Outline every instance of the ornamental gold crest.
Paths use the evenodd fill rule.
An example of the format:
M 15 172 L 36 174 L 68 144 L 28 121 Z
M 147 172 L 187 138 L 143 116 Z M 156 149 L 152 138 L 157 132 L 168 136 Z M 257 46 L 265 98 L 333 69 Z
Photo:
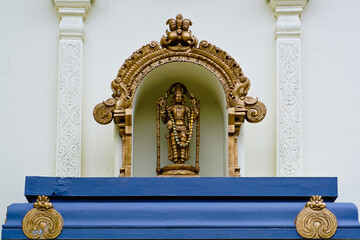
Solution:
M 63 223 L 64 225 L 63 219 L 59 212 L 54 209 L 52 204 L 46 196 L 38 196 L 37 201 L 33 204 L 34 208 L 29 211 L 25 216 L 22 223 L 22 228 L 23 232 L 28 238 L 33 239 L 54 239 L 59 236 L 63 228 Z
M 332 237 L 335 233 L 337 229 L 337 220 L 334 214 L 326 208 L 326 205 L 323 201 L 322 196 L 312 196 L 303 209 L 297 216 L 295 220 L 296 229 L 299 235 L 304 238 L 309 239 L 328 239 Z

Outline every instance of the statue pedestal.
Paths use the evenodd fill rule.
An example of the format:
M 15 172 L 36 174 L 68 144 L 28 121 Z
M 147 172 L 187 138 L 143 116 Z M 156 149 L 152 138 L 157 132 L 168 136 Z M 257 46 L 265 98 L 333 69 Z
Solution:
M 295 218 L 304 207 L 312 195 L 322 196 L 328 210 L 332 212 L 337 218 L 337 230 L 332 239 L 360 239 L 360 228 L 357 209 L 353 203 L 337 203 L 337 178 L 187 178 L 67 178 L 45 177 L 26 177 L 25 195 L 29 203 L 17 203 L 10 205 L 7 211 L 7 221 L 3 226 L 2 239 L 27 239 L 22 230 L 22 222 L 28 211 L 32 209 L 38 195 L 48 196 L 54 208 L 61 214 L 64 224 L 58 239 L 302 239 L 295 228 Z
M 173 164 L 163 167 L 161 170 L 161 174 L 157 176 L 160 177 L 199 177 L 199 174 L 196 174 L 200 171 L 196 171 L 195 167 L 192 166 L 187 164 Z
M 156 177 L 201 177 L 197 174 L 193 175 L 159 175 Z

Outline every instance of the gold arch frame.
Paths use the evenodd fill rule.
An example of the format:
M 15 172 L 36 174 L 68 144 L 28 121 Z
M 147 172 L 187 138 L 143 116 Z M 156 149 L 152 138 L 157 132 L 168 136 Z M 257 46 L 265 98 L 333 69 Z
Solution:
M 101 124 L 108 124 L 114 119 L 115 124 L 119 126 L 119 133 L 122 139 L 122 166 L 120 170 L 120 176 L 131 177 L 132 153 L 132 114 L 133 100 L 137 89 L 141 82 L 148 73 L 158 67 L 171 62 L 186 62 L 200 65 L 210 71 L 217 77 L 221 84 L 225 93 L 228 113 L 228 176 L 240 176 L 240 169 L 238 165 L 237 140 L 241 125 L 245 119 L 249 122 L 254 123 L 259 122 L 265 117 L 266 111 L 266 106 L 255 98 L 247 96 L 250 86 L 250 81 L 243 73 L 241 68 L 231 56 L 221 49 L 205 41 L 201 41 L 197 47 L 197 40 L 184 24 L 187 19 L 183 20 L 180 14 L 174 19 L 169 19 L 167 23 L 170 27 L 171 32 L 166 31 L 166 35 L 161 38 L 161 47 L 158 42 L 153 41 L 133 53 L 123 64 L 118 73 L 116 78 L 112 81 L 111 86 L 113 92 L 112 97 L 101 103 L 95 106 L 93 113 L 95 120 Z M 171 24 L 171 20 L 178 24 L 176 29 Z

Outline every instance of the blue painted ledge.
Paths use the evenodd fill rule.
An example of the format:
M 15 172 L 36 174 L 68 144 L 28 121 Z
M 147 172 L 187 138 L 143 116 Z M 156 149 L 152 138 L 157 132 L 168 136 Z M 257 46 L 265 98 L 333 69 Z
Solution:
M 337 197 L 337 178 L 332 178 L 65 178 L 43 177 L 26 177 L 25 194 L 29 203 L 12 204 L 9 208 L 7 214 L 7 221 L 3 226 L 2 239 L 26 239 L 21 229 L 22 220 L 25 215 L 32 207 L 32 203 L 39 194 L 49 196 L 56 210 L 64 217 L 64 228 L 58 239 L 301 239 L 296 231 L 294 222 L 295 218 L 305 205 L 311 195 L 320 195 L 324 197 L 328 209 L 334 213 L 338 221 L 338 230 L 332 239 L 360 239 L 360 226 L 358 222 L 358 213 L 355 205 L 350 203 L 338 203 L 334 202 Z

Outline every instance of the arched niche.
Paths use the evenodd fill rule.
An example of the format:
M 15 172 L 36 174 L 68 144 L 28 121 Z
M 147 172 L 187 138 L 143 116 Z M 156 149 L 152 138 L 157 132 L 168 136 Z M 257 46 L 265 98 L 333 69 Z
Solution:
M 200 155 L 200 176 L 207 176 L 220 177 L 227 176 L 227 122 L 226 99 L 224 92 L 220 83 L 216 76 L 202 66 L 193 63 L 179 62 L 173 62 L 161 66 L 153 70 L 146 75 L 139 86 L 134 98 L 133 117 L 133 157 L 133 176 L 138 177 L 143 177 L 156 176 L 156 100 L 165 93 L 171 84 L 175 82 L 180 82 L 187 86 L 188 90 L 195 96 L 200 99 L 201 119 L 200 144 L 201 142 Z M 164 136 L 168 131 L 165 125 L 161 124 L 161 166 L 172 164 L 167 158 L 167 143 Z M 194 166 L 194 151 L 192 151 L 191 157 L 188 163 Z M 191 141 L 191 150 L 195 150 L 195 141 Z
M 240 176 L 240 169 L 238 165 L 238 159 L 237 138 L 244 120 L 253 123 L 260 122 L 266 115 L 266 106 L 257 99 L 247 95 L 250 88 L 250 81 L 243 73 L 241 68 L 231 56 L 221 49 L 204 40 L 199 43 L 196 37 L 192 36 L 189 27 L 192 23 L 189 19 L 185 19 L 179 14 L 175 19 L 168 19 L 170 31 L 166 31 L 166 35 L 161 38 L 160 43 L 153 41 L 137 50 L 125 61 L 111 85 L 113 93 L 111 98 L 95 106 L 93 113 L 95 120 L 101 124 L 108 124 L 113 120 L 117 124 L 122 141 L 122 165 L 119 176 L 128 177 L 132 176 L 133 154 L 133 139 L 134 133 L 141 132 L 133 129 L 137 128 L 141 129 L 141 124 L 133 123 L 134 95 L 141 103 L 144 94 L 144 100 L 148 93 L 146 89 L 159 90 L 154 87 L 146 87 L 147 84 L 157 84 L 156 80 L 145 80 L 154 79 L 157 71 L 164 71 L 168 73 L 161 74 L 166 80 L 166 74 L 172 76 L 168 68 L 175 67 L 174 72 L 178 72 L 178 76 L 173 76 L 181 78 L 181 73 L 186 67 L 193 68 L 183 80 L 192 84 L 199 84 L 200 88 L 211 90 L 212 81 L 205 81 L 205 74 L 212 74 L 209 79 L 216 79 L 221 87 L 212 95 L 208 94 L 213 100 L 223 107 L 219 114 L 224 117 L 224 111 L 227 116 L 227 127 L 222 128 L 226 136 L 227 148 L 227 176 Z M 200 149 L 208 150 L 212 143 L 207 146 L 202 139 Z M 149 161 L 153 161 L 151 153 L 145 152 L 141 157 L 146 157 Z M 222 104 L 224 97 L 216 97 L 218 94 L 225 96 L 226 104 Z M 172 83 L 163 85 L 164 90 Z M 204 75 L 198 78 L 189 75 Z M 218 160 L 221 164 L 226 157 Z M 215 110 L 216 120 L 219 116 Z M 205 68 L 206 71 L 196 69 Z M 136 148 L 136 152 L 143 150 Z M 144 87 L 139 86 L 144 82 Z M 192 83 L 189 79 L 194 79 Z M 147 109 L 143 111 L 151 111 Z

